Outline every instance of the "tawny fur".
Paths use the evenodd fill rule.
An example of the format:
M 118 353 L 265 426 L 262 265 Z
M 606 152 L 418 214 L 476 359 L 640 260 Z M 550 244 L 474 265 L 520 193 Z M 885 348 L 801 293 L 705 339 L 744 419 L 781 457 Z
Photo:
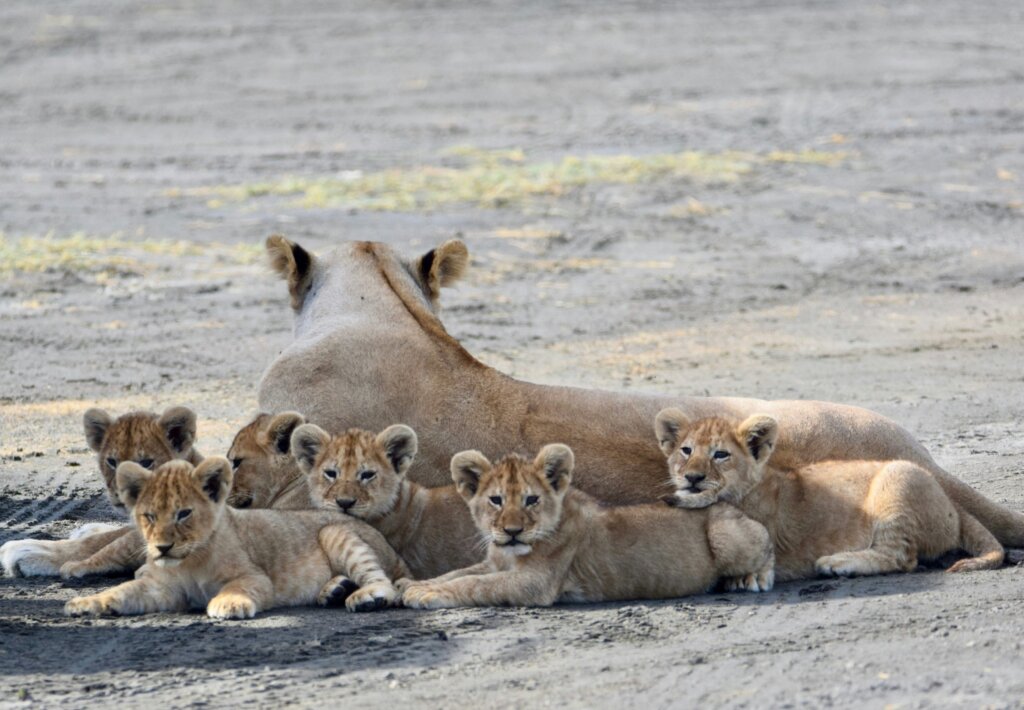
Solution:
M 100 593 L 70 600 L 65 607 L 66 614 L 137 614 L 203 608 L 213 618 L 249 618 L 269 608 L 337 601 L 348 579 L 360 588 L 344 598 L 350 610 L 368 610 L 390 605 L 397 595 L 389 577 L 403 576 L 404 568 L 378 532 L 361 522 L 325 511 L 234 510 L 225 504 L 232 478 L 230 463 L 223 457 L 210 457 L 196 467 L 186 462 L 170 462 L 151 472 L 129 462 L 118 467 L 117 480 L 120 495 L 132 506 L 133 515 L 146 543 L 146 575 Z
M 652 503 L 606 509 L 585 493 L 570 487 L 574 456 L 567 446 L 555 444 L 544 447 L 533 461 L 515 455 L 507 456 L 493 466 L 479 451 L 457 453 L 451 464 L 453 478 L 482 534 L 491 542 L 485 561 L 429 580 L 404 585 L 403 604 L 417 608 L 489 605 L 547 606 L 557 602 L 593 602 L 609 600 L 671 598 L 706 591 L 722 578 L 730 589 L 769 590 L 773 583 L 773 559 L 771 542 L 766 529 L 727 504 L 693 512 Z
M 334 436 L 313 425 L 307 424 L 295 430 L 291 444 L 300 465 L 307 474 L 309 494 L 314 506 L 343 511 L 370 524 L 382 533 L 392 547 L 408 566 L 414 578 L 424 580 L 483 560 L 485 549 L 469 511 L 454 486 L 429 489 L 408 480 L 405 474 L 415 457 L 419 442 L 412 428 L 396 424 L 378 434 L 356 429 Z
M 672 492 L 664 474 L 664 458 L 650 435 L 650 423 L 663 407 L 679 406 L 690 419 L 718 416 L 740 420 L 761 411 L 778 420 L 782 432 L 774 455 L 776 466 L 794 469 L 829 460 L 909 460 L 933 474 L 949 497 L 974 516 L 1005 545 L 1024 547 L 1024 515 L 1002 508 L 942 470 L 908 432 L 881 415 L 863 409 L 822 402 L 690 397 L 664 397 L 534 385 L 511 378 L 477 361 L 445 329 L 437 314 L 437 288 L 428 276 L 438 260 L 455 259 L 465 267 L 463 251 L 446 245 L 408 261 L 383 244 L 368 242 L 341 243 L 331 254 L 315 255 L 282 237 L 273 237 L 266 246 L 292 296 L 295 339 L 268 368 L 260 385 L 259 402 L 264 411 L 299 410 L 307 420 L 333 432 L 357 426 L 378 430 L 400 420 L 415 428 L 424 443 L 408 477 L 428 486 L 445 486 L 447 463 L 455 452 L 475 446 L 492 458 L 513 450 L 538 450 L 545 442 L 562 441 L 580 453 L 578 486 L 598 499 L 618 504 L 656 500 Z M 453 282 L 462 268 L 444 269 L 451 277 L 438 283 L 442 287 Z
M 161 414 L 143 411 L 130 412 L 115 418 L 102 409 L 93 408 L 84 413 L 83 423 L 86 442 L 97 455 L 99 468 L 110 500 L 118 508 L 126 507 L 116 489 L 115 472 L 118 465 L 126 460 L 137 463 L 152 470 L 172 460 L 184 460 L 197 465 L 203 458 L 194 447 L 196 432 L 196 414 L 187 407 L 170 407 Z M 32 576 L 60 575 L 66 579 L 95 574 L 125 573 L 137 569 L 144 561 L 142 538 L 130 524 L 119 528 L 65 540 L 48 541 L 32 540 L 13 540 L 0 547 L 0 559 L 6 574 Z
M 816 575 L 866 575 L 915 570 L 920 559 L 931 559 L 958 549 L 973 555 L 954 564 L 949 571 L 989 569 L 1001 566 L 1005 552 L 996 538 L 975 518 L 945 492 L 931 473 L 908 461 L 828 461 L 790 470 L 774 466 L 774 450 L 779 430 L 776 421 L 767 415 L 755 415 L 741 422 L 717 418 L 689 421 L 681 411 L 667 408 L 656 418 L 656 432 L 668 460 L 670 478 L 677 489 L 675 505 L 699 509 L 726 500 L 766 526 L 775 544 L 777 580 L 806 578 Z
M 291 436 L 295 429 L 304 423 L 303 417 L 295 412 L 284 412 L 276 415 L 261 413 L 236 434 L 227 455 L 232 464 L 234 477 L 228 504 L 237 508 L 272 508 L 284 510 L 311 508 L 305 477 L 291 453 Z

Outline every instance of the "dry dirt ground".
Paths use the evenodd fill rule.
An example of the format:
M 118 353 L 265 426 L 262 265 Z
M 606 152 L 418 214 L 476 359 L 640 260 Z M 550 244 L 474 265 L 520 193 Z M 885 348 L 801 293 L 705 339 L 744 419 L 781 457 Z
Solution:
M 278 230 L 317 250 L 343 239 L 379 239 L 411 254 L 460 234 L 473 252 L 472 275 L 445 298 L 445 323 L 480 358 L 520 378 L 614 389 L 836 400 L 880 410 L 915 431 L 942 464 L 997 500 L 1024 510 L 1024 9 L 1019 2 L 755 2 L 515 4 L 264 2 L 7 2 L 0 4 L 0 538 L 60 536 L 80 521 L 113 519 L 79 426 L 83 410 L 97 403 L 114 411 L 188 404 L 200 413 L 200 450 L 223 454 L 234 430 L 255 411 L 255 382 L 291 334 L 285 289 L 262 267 L 258 244 Z M 556 706 L 1017 705 L 1023 698 L 1024 569 L 954 576 L 933 570 L 902 576 L 786 584 L 765 595 L 710 595 L 675 601 L 536 610 L 396 611 L 360 616 L 310 609 L 276 611 L 246 623 L 215 623 L 198 614 L 88 621 L 62 618 L 64 600 L 104 585 L 0 578 L 0 704 L 74 707 L 358 702 L 369 706 Z

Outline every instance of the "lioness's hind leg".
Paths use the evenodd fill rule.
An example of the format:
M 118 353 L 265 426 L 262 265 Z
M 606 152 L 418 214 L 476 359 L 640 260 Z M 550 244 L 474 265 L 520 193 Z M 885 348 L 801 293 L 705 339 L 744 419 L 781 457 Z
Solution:
M 955 547 L 956 512 L 948 498 L 929 473 L 909 462 L 898 461 L 887 464 L 873 477 L 864 508 L 872 523 L 872 538 L 867 549 L 841 551 L 818 559 L 814 565 L 819 574 L 838 576 L 862 576 L 911 571 L 917 568 L 920 545 L 925 544 L 944 552 Z
M 1005 552 L 1003 547 L 990 531 L 983 526 L 975 517 L 965 511 L 960 510 L 961 536 L 960 547 L 973 556 L 970 558 L 959 560 L 948 569 L 949 572 L 959 572 L 985 570 L 998 568 L 1003 564 Z

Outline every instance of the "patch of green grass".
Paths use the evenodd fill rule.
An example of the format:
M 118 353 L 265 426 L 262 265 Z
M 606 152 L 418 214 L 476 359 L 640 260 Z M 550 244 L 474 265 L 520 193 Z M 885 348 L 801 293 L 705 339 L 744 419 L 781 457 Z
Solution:
M 38 273 L 52 271 L 67 271 L 79 273 L 110 274 L 129 272 L 134 273 L 144 272 L 150 267 L 146 257 L 158 256 L 177 257 L 204 255 L 214 251 L 237 263 L 252 263 L 261 257 L 262 251 L 259 245 L 240 244 L 236 245 L 198 244 L 192 242 L 142 238 L 129 239 L 119 232 L 105 237 L 78 233 L 65 236 L 50 234 L 13 237 L 0 232 L 0 273 Z
M 799 163 L 817 165 L 834 165 L 844 160 L 845 154 L 814 151 L 789 152 L 775 151 L 763 155 L 730 151 L 719 153 L 687 152 L 641 156 L 567 156 L 558 161 L 529 163 L 521 150 L 486 151 L 463 145 L 446 152 L 461 165 L 449 166 L 421 166 L 366 173 L 354 171 L 335 177 L 285 177 L 279 180 L 260 183 L 216 186 L 170 191 L 171 196 L 183 195 L 206 198 L 211 207 L 272 195 L 297 197 L 299 205 L 305 207 L 342 207 L 386 211 L 426 211 L 453 204 L 467 204 L 490 208 L 516 205 L 539 196 L 559 196 L 573 189 L 592 184 L 630 184 L 666 178 L 686 178 L 703 183 L 736 181 L 760 164 L 781 163 Z

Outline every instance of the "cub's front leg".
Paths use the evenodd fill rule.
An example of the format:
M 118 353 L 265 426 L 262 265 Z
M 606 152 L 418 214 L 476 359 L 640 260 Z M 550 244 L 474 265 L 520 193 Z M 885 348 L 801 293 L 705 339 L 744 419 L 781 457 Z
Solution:
M 146 555 L 145 542 L 137 529 L 130 528 L 118 538 L 84 560 L 74 560 L 66 562 L 60 567 L 60 574 L 63 579 L 79 578 L 90 575 L 125 573 L 133 572 L 145 563 Z
M 370 611 L 382 609 L 392 605 L 397 601 L 399 594 L 384 568 L 389 568 L 396 576 L 409 577 L 408 568 L 385 542 L 377 546 L 386 559 L 382 561 L 377 552 L 351 525 L 345 524 L 328 525 L 321 529 L 318 536 L 321 547 L 327 555 L 332 571 L 336 576 L 321 590 L 318 601 L 323 605 L 329 605 L 328 600 L 343 598 L 346 607 L 351 611 Z M 351 584 L 359 587 L 352 592 Z
M 405 589 L 402 596 L 402 603 L 409 608 L 428 609 L 448 608 L 463 606 L 551 606 L 558 597 L 557 583 L 537 572 L 525 573 L 520 570 L 465 575 L 443 581 L 437 579 L 411 583 Z
M 207 616 L 217 619 L 242 619 L 253 618 L 256 613 L 272 607 L 274 598 L 272 581 L 266 575 L 254 574 L 232 580 L 224 585 L 218 593 L 207 605 Z
M 173 585 L 157 582 L 151 577 L 145 577 L 140 579 L 129 581 L 94 595 L 74 598 L 66 603 L 64 608 L 65 614 L 71 616 L 94 615 L 130 615 L 171 611 L 181 611 L 187 608 L 187 599 L 184 591 Z

